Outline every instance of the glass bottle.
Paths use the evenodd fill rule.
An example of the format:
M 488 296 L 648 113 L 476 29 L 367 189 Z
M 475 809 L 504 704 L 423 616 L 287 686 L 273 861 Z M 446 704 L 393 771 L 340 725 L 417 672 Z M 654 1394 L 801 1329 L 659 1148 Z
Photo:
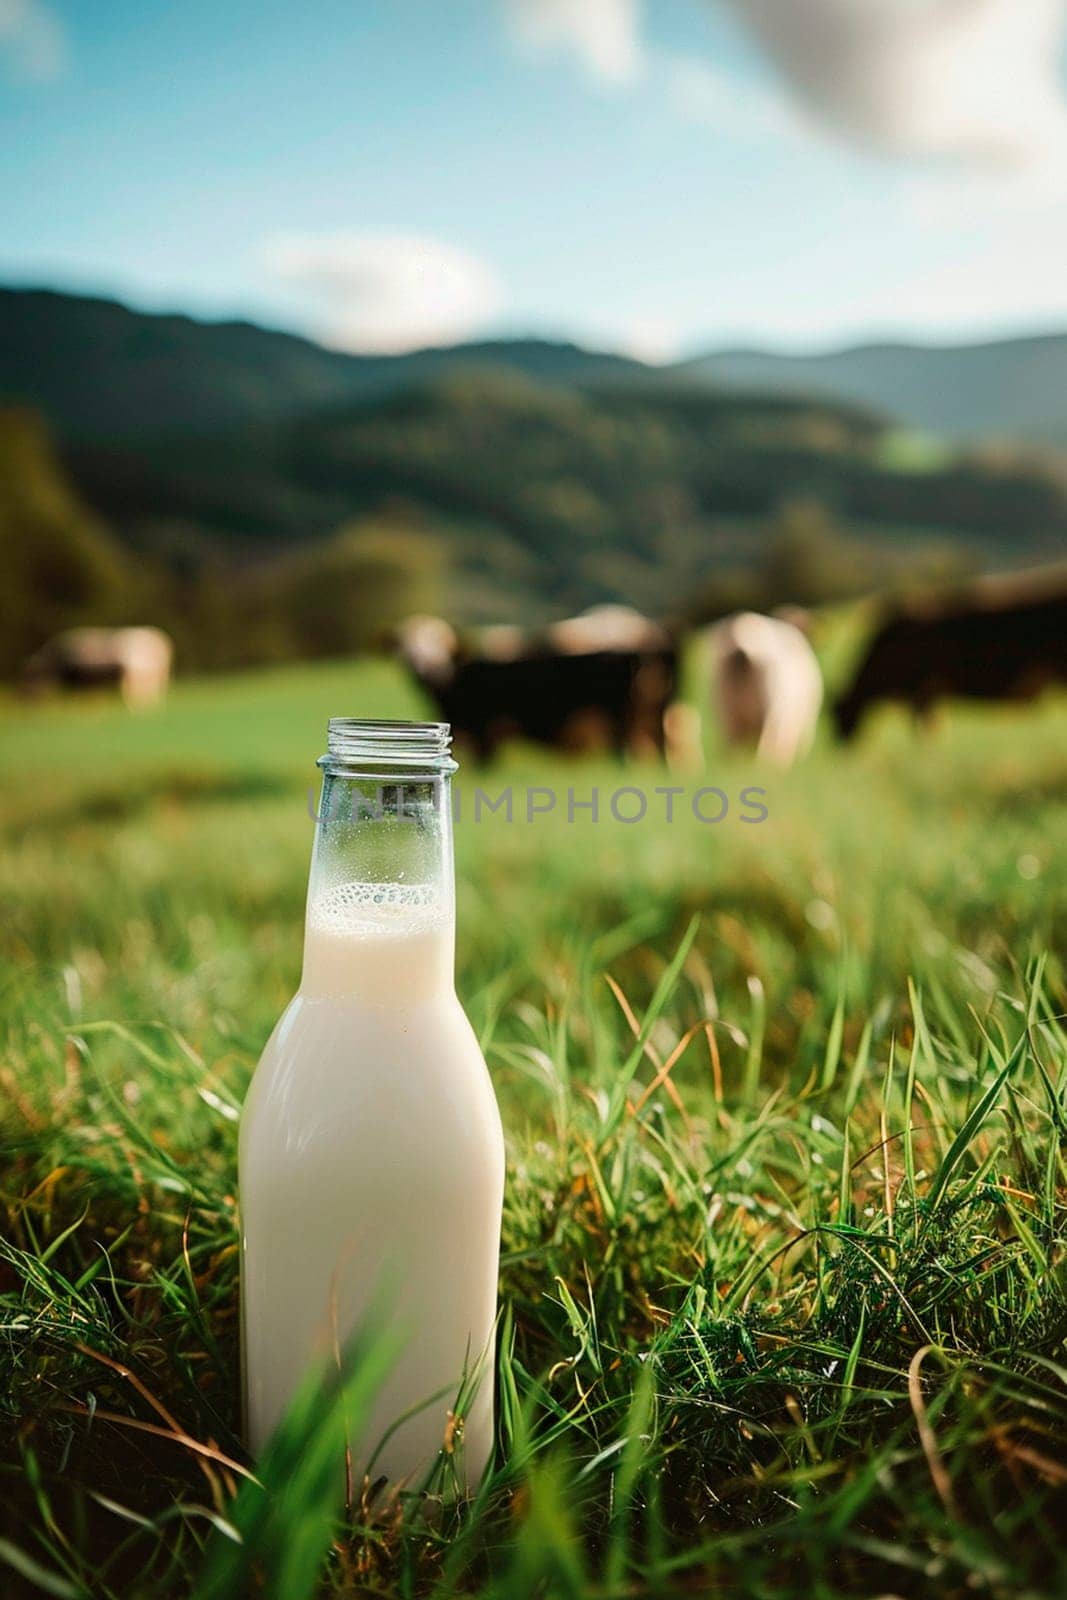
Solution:
M 239 1173 L 242 1239 L 242 1335 L 247 1437 L 252 1454 L 260 1453 L 311 1363 L 335 1357 L 372 1305 L 387 1305 L 400 1353 L 362 1437 L 348 1442 L 357 1483 L 373 1459 L 372 1475 L 410 1486 L 422 1480 L 444 1446 L 462 1488 L 474 1489 L 492 1452 L 493 1344 L 505 1153 L 499 1114 L 483 1056 L 454 988 L 454 880 L 450 783 L 454 769 L 448 725 L 333 720 L 330 725 L 309 885 L 301 985 L 263 1050 L 241 1116 Z M 461 1392 L 466 1415 L 454 1415 Z

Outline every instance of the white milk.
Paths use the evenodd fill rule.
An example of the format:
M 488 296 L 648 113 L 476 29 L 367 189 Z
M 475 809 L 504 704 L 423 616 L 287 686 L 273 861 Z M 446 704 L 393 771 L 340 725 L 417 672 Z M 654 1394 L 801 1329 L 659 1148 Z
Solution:
M 377 1444 L 404 1413 L 428 1403 L 386 1439 L 371 1471 L 394 1482 L 417 1483 L 441 1449 L 463 1374 L 482 1367 L 476 1396 L 463 1422 L 460 1479 L 475 1487 L 492 1449 L 492 1356 L 504 1166 L 500 1117 L 482 1054 L 453 988 L 453 925 L 450 886 L 343 883 L 316 893 L 314 871 L 301 987 L 268 1042 L 248 1093 L 241 1126 L 240 1181 L 243 1240 L 243 1321 L 247 1436 L 253 1454 L 262 1450 L 311 1360 L 330 1356 L 382 1297 L 403 1345 L 366 1432 L 350 1442 L 357 1485 Z

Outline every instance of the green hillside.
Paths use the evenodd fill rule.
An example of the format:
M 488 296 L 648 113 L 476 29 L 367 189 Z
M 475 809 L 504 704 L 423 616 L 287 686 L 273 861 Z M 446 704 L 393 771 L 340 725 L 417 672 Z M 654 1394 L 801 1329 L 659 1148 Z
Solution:
M 325 536 L 346 520 L 371 516 L 428 533 L 442 543 L 462 589 L 456 604 L 468 614 L 505 614 L 531 606 L 558 609 L 614 597 L 666 612 L 686 611 L 726 574 L 752 573 L 805 524 L 809 541 L 853 544 L 872 581 L 933 558 L 988 567 L 1048 559 L 1067 537 L 1067 480 L 1037 457 L 943 453 L 917 464 L 876 417 L 838 404 L 625 386 L 576 391 L 500 376 L 456 377 L 379 399 L 207 438 L 170 438 L 105 449 L 84 446 L 69 457 L 87 496 L 132 544 L 168 557 L 200 546 L 243 563 Z
M 624 384 L 654 391 L 664 388 L 737 390 L 819 397 L 869 408 L 908 426 L 959 439 L 1006 437 L 1058 443 L 1067 442 L 1067 334 L 1038 335 L 969 345 L 872 344 L 806 355 L 787 355 L 766 350 L 719 350 L 666 368 L 654 368 L 624 356 L 538 339 L 495 340 L 394 356 L 359 356 L 326 349 L 308 339 L 242 322 L 208 323 L 186 316 L 137 312 L 112 300 L 36 289 L 0 288 L 0 396 L 37 406 L 65 439 L 151 436 L 176 431 L 210 431 L 295 415 L 348 400 L 381 396 L 446 376 L 490 371 L 522 375 L 548 384 L 583 387 Z
M 555 382 L 572 383 L 647 376 L 652 370 L 623 357 L 587 352 L 574 345 L 536 340 L 493 341 L 399 356 L 362 357 L 326 349 L 310 340 L 243 322 L 207 323 L 186 316 L 142 313 L 106 299 L 35 290 L 0 288 L 0 397 L 40 408 L 64 440 L 142 438 L 182 432 L 200 433 L 285 417 L 348 399 L 387 394 L 446 371 L 501 370 Z

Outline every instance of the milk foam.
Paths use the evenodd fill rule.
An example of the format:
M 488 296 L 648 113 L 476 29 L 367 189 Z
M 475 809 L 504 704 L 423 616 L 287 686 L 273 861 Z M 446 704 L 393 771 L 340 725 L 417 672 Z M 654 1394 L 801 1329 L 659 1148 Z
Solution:
M 354 937 L 403 937 L 440 926 L 448 920 L 446 908 L 436 885 L 427 883 L 420 884 L 344 882 L 317 896 L 309 909 L 309 926 L 324 933 Z
M 343 997 L 360 996 L 381 1004 L 451 990 L 453 961 L 453 930 L 451 908 L 435 884 L 345 882 L 317 895 L 310 907 L 306 931 L 303 987 L 305 992 Z

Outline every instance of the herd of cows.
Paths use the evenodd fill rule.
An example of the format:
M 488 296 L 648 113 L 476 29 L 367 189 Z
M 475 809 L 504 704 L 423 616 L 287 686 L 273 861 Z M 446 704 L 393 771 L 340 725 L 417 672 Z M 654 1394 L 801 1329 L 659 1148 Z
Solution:
M 628 607 L 604 606 L 535 633 L 497 627 L 463 640 L 446 621 L 429 617 L 412 618 L 398 630 L 397 650 L 456 736 L 485 761 L 512 737 L 574 751 L 605 748 L 623 755 L 663 754 L 678 765 L 692 764 L 700 747 L 699 718 L 678 698 L 682 638 Z M 851 739 L 874 704 L 894 700 L 924 717 L 943 699 L 1026 700 L 1067 679 L 1067 568 L 1006 578 L 977 580 L 953 597 L 903 603 L 881 618 L 848 690 L 831 707 L 839 736 Z M 705 692 L 726 744 L 752 747 L 768 761 L 787 767 L 811 747 L 824 697 L 822 675 L 801 613 L 770 616 L 742 612 L 711 625 L 697 641 Z
M 441 618 L 413 617 L 397 631 L 397 651 L 460 742 L 486 763 L 507 740 L 520 738 L 574 753 L 607 750 L 622 755 L 667 757 L 673 765 L 695 765 L 700 744 L 699 718 L 680 699 L 680 641 L 664 625 L 624 606 L 604 605 L 529 635 L 512 628 L 492 628 L 464 640 Z M 711 627 L 702 641 L 722 732 L 730 744 L 751 744 L 765 757 L 787 766 L 812 743 L 822 702 L 823 684 L 816 657 L 802 629 L 792 620 L 742 612 Z
M 504 743 L 516 737 L 570 752 L 607 750 L 626 755 L 666 757 L 681 766 L 699 759 L 700 719 L 680 698 L 680 664 L 685 638 L 626 606 L 606 605 L 535 631 L 501 625 L 462 635 L 440 617 L 413 617 L 396 629 L 393 646 L 454 734 L 480 761 L 489 761 Z M 1067 680 L 1067 567 L 1003 578 L 976 580 L 955 595 L 900 604 L 881 619 L 848 689 L 831 707 L 838 734 L 852 738 L 872 705 L 894 700 L 925 716 L 943 699 L 1025 700 Z M 726 743 L 750 746 L 769 761 L 786 767 L 806 752 L 813 740 L 824 697 L 822 675 L 800 613 L 766 616 L 748 612 L 714 623 L 696 640 L 707 697 Z M 56 636 L 26 663 L 23 682 L 27 692 L 114 684 L 130 706 L 148 706 L 164 696 L 169 680 L 173 655 L 170 639 L 157 628 L 81 628 Z

